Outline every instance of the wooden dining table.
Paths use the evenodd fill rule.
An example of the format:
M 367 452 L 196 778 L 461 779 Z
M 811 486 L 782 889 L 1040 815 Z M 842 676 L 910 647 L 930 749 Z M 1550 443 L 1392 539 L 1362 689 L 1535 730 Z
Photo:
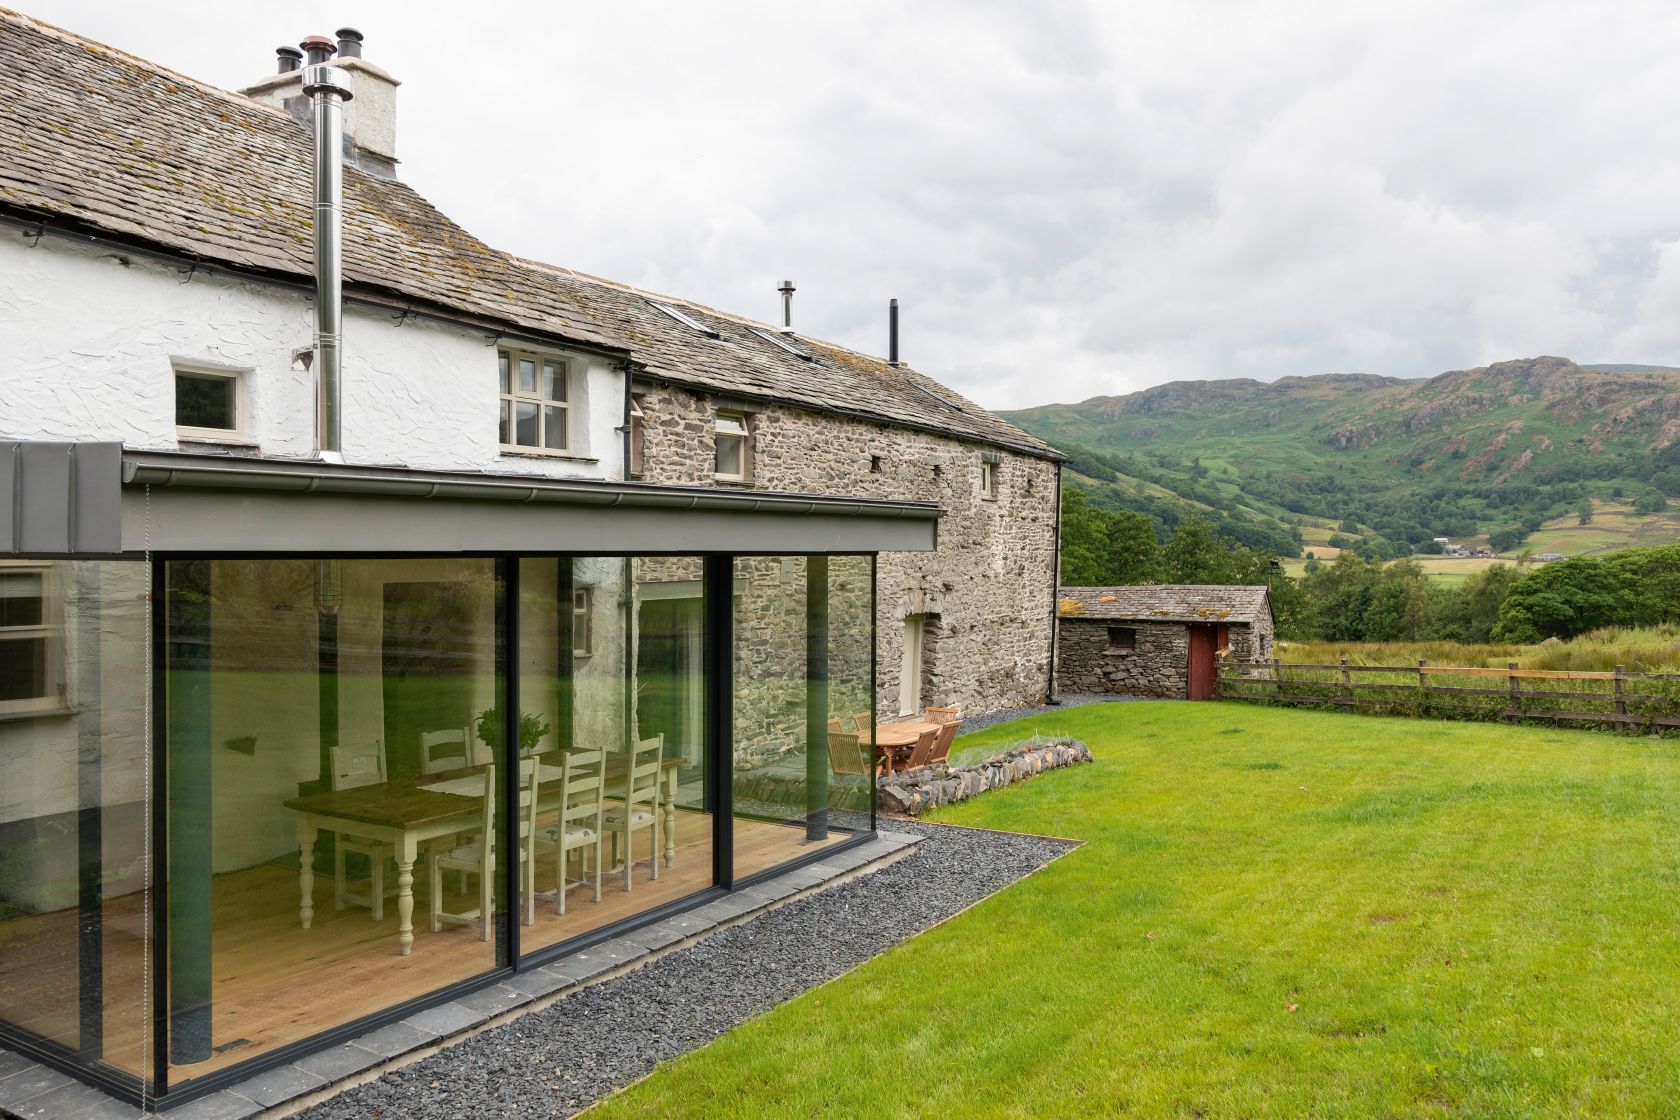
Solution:
M 906 757 L 922 735 L 930 730 L 938 730 L 942 725 L 937 723 L 917 721 L 878 723 L 875 728 L 875 742 L 878 751 L 897 761 L 900 757 Z
M 307 930 L 313 922 L 314 846 L 321 830 L 392 844 L 397 871 L 398 954 L 409 956 L 413 941 L 413 868 L 422 845 L 428 841 L 483 827 L 481 796 L 465 796 L 454 788 L 439 789 L 430 787 L 459 787 L 461 778 L 478 772 L 470 769 L 295 797 L 282 803 L 296 813 L 299 860 L 300 925 Z M 675 806 L 680 758 L 662 760 L 661 803 L 663 814 L 665 864 L 670 867 L 675 857 Z M 609 787 L 615 778 L 624 778 L 630 756 L 609 752 L 605 772 Z M 545 784 L 558 796 L 559 769 L 544 765 L 539 772 L 538 803 L 541 808 Z

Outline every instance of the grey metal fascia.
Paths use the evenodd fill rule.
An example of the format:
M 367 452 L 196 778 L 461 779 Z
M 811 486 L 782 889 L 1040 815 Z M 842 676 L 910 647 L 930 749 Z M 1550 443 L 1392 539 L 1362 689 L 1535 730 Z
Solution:
M 217 488 L 335 493 L 481 501 L 550 502 L 584 505 L 620 505 L 630 507 L 841 516 L 937 520 L 947 511 L 936 503 L 769 492 L 736 493 L 699 487 L 679 487 L 629 482 L 554 479 L 512 475 L 464 475 L 459 473 L 347 466 L 317 462 L 262 459 L 219 459 L 165 452 L 124 452 L 123 483 L 135 486 Z

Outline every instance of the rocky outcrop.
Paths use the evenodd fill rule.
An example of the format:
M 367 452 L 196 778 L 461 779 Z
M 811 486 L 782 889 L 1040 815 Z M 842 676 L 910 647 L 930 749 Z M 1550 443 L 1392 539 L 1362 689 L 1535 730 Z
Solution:
M 878 785 L 878 807 L 881 812 L 913 816 L 934 808 L 963 801 L 989 791 L 1026 780 L 1051 770 L 1095 761 L 1089 747 L 1081 741 L 1069 738 L 1033 740 L 979 763 L 955 767 L 930 767 L 882 778 Z

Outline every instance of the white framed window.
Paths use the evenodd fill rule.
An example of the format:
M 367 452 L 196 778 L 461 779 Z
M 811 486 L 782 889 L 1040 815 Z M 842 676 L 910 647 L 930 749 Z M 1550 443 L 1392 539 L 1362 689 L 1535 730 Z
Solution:
M 57 710 L 66 706 L 61 629 L 55 624 L 53 601 L 53 567 L 48 564 L 0 564 L 0 715 Z
M 979 492 L 982 499 L 989 500 L 996 500 L 998 493 L 998 472 L 999 462 L 987 459 L 980 461 Z
M 574 587 L 572 594 L 572 640 L 574 657 L 587 657 L 593 655 L 593 587 Z
M 216 442 L 251 442 L 247 429 L 248 402 L 243 372 L 176 364 L 173 369 L 177 437 L 182 440 Z
M 644 471 L 645 415 L 641 406 L 641 397 L 632 395 L 630 408 L 629 427 L 630 458 L 629 469 L 632 477 L 640 477 Z
M 503 349 L 498 352 L 500 407 L 498 433 L 499 443 L 504 450 L 543 454 L 568 454 L 571 448 L 570 387 L 570 365 L 564 358 L 513 349 Z
M 716 416 L 715 427 L 715 476 L 719 479 L 729 481 L 746 481 L 751 475 L 751 449 L 750 434 L 746 415 L 738 412 L 719 411 Z

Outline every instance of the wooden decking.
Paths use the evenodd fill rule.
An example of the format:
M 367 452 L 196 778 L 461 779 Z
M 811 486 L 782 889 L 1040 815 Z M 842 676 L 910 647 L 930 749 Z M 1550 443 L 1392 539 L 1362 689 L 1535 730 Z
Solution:
M 331 875 L 315 876 L 313 928 L 301 929 L 298 918 L 298 876 L 294 867 L 267 864 L 215 876 L 213 888 L 213 1056 L 207 1062 L 175 1067 L 170 1080 L 178 1084 L 495 968 L 495 943 L 482 941 L 475 927 L 447 926 L 432 934 L 423 877 L 416 869 L 415 942 L 410 957 L 397 954 L 395 906 L 387 904 L 384 920 L 376 923 L 364 907 L 334 911 Z M 570 888 L 565 916 L 555 914 L 553 894 L 538 894 L 534 924 L 520 927 L 523 951 L 536 951 L 708 888 L 713 882 L 710 815 L 679 811 L 676 860 L 653 881 L 645 861 L 638 862 L 627 892 L 622 871 L 603 878 L 602 900 L 595 904 L 587 887 Z M 0 925 L 0 1016 L 46 1036 L 74 1042 L 77 1016 L 74 911 L 61 911 Z M 107 1063 L 136 1075 L 144 1068 L 143 899 L 133 894 L 105 907 L 105 1055 Z M 737 875 L 746 875 L 846 840 L 839 832 L 817 846 L 806 842 L 803 827 L 739 820 L 733 825 Z M 537 870 L 538 886 L 554 882 L 552 857 L 542 857 Z M 445 909 L 470 908 L 474 900 L 450 896 Z M 454 875 L 445 875 L 445 890 L 459 889 Z

